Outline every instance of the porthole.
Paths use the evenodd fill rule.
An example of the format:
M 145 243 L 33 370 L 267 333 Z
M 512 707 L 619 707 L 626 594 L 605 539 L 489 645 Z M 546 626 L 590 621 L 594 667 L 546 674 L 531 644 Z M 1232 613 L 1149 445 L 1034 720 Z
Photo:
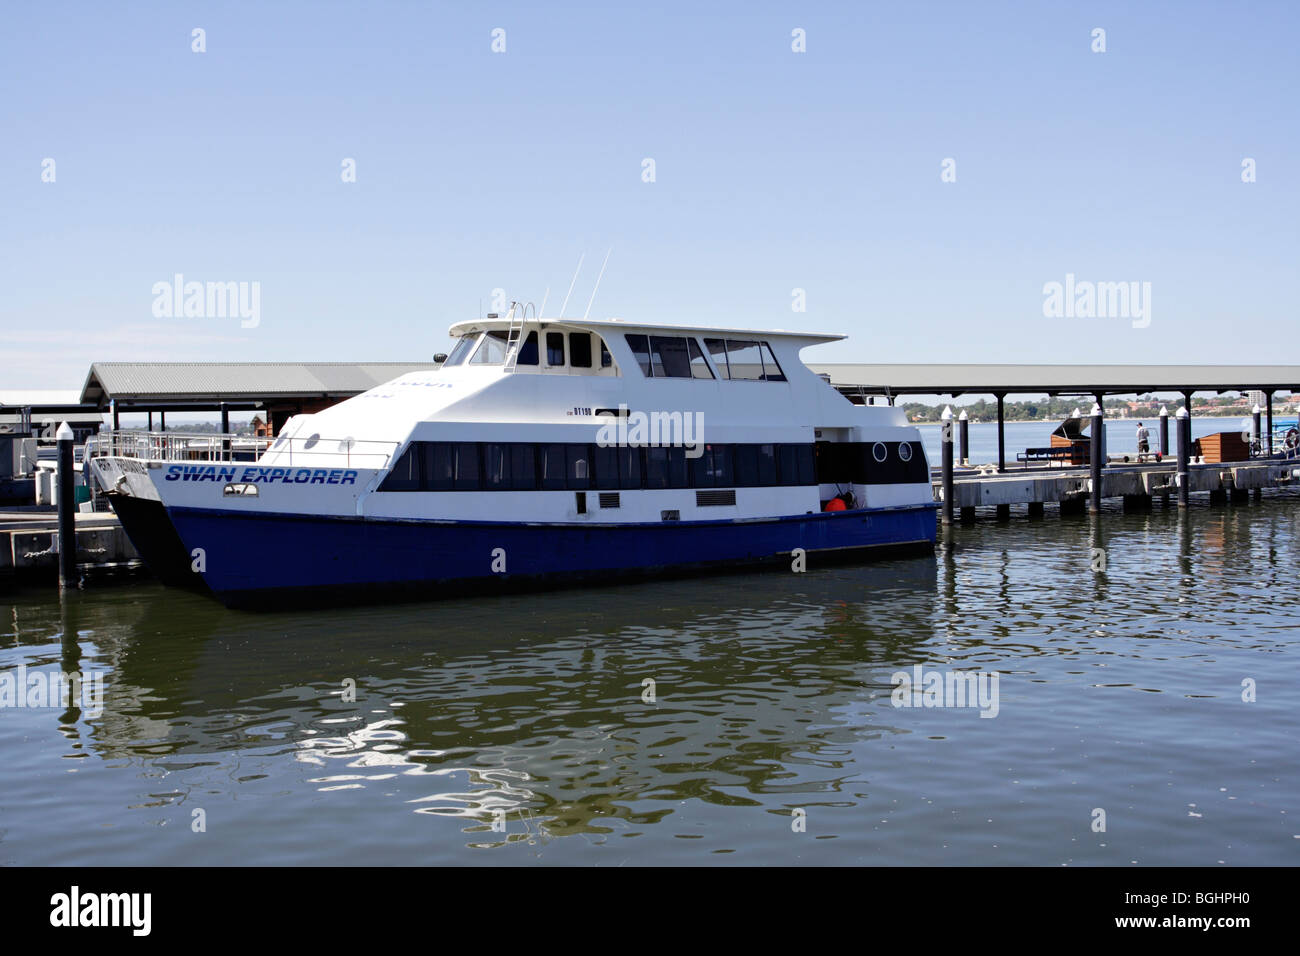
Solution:
M 876 442 L 873 446 L 872 452 L 875 461 L 882 463 L 886 460 L 887 454 L 887 448 L 885 444 L 881 442 Z
M 314 433 L 305 440 L 304 447 L 306 449 L 311 449 L 320 441 L 320 437 L 319 433 Z
M 906 462 L 910 461 L 913 453 L 909 442 L 901 442 L 898 447 L 898 455 L 901 461 Z

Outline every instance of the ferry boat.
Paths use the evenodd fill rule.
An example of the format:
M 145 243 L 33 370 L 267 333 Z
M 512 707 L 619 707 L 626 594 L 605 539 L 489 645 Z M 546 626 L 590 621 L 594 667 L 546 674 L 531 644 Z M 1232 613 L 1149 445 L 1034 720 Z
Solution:
M 254 463 L 122 452 L 110 435 L 91 456 L 92 468 L 136 546 L 167 582 L 182 583 L 193 574 L 229 607 L 377 600 L 394 592 L 435 597 L 553 583 L 590 582 L 780 565 L 796 570 L 863 556 L 932 551 L 937 531 L 929 468 L 918 431 L 896 406 L 855 405 L 801 362 L 801 349 L 845 338 L 841 335 L 635 323 L 619 320 L 523 319 L 513 307 L 511 314 L 458 323 L 449 330 L 456 344 L 441 367 L 400 377 L 322 411 L 290 418 Z

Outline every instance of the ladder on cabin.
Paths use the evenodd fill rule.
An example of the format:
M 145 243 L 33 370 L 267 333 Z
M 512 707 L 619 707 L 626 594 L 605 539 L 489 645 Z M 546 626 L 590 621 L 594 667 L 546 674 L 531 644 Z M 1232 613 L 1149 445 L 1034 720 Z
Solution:
M 504 364 L 504 370 L 508 372 L 514 371 L 519 351 L 522 346 L 522 335 L 524 322 L 523 311 L 519 306 L 519 302 L 512 302 L 507 317 L 509 321 L 507 332 L 506 349 L 507 354 Z

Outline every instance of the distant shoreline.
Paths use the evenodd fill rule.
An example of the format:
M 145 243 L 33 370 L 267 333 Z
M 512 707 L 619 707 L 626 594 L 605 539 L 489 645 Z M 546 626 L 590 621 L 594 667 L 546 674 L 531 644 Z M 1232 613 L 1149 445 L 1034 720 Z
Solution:
M 1160 415 L 1143 417 L 1105 417 L 1104 422 L 1108 424 L 1115 423 L 1132 423 L 1136 426 L 1138 422 L 1153 422 L 1158 424 Z M 1244 417 L 1250 417 L 1251 412 L 1247 411 L 1240 415 L 1226 414 L 1217 414 L 1209 415 L 1192 413 L 1192 418 L 1198 420 L 1239 420 Z M 1017 424 L 1059 424 L 1064 420 L 1059 418 L 1013 419 L 1004 419 L 1004 425 Z M 940 426 L 941 421 L 912 421 L 908 424 L 919 426 Z M 1285 419 L 1296 418 L 1296 413 L 1280 413 L 1274 411 L 1275 426 L 1278 418 Z M 980 424 L 997 425 L 996 419 L 986 420 L 968 419 L 970 425 Z M 1262 422 L 1267 421 L 1267 413 L 1261 413 Z M 1168 417 L 1173 420 L 1175 414 L 1171 412 Z M 1084 414 L 1084 420 L 1090 417 Z

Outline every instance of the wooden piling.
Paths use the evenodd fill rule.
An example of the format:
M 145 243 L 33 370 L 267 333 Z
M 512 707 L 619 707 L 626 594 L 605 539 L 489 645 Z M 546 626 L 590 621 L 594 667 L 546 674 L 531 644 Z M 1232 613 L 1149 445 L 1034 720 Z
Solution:
M 77 586 L 75 517 L 76 511 L 73 452 L 74 436 L 73 431 L 65 420 L 56 431 L 57 453 L 57 496 L 59 563 L 59 585 L 61 589 Z
M 953 468 L 953 415 L 950 407 L 945 407 L 941 417 L 942 473 L 943 500 L 942 505 L 942 524 L 947 527 L 953 523 L 954 495 Z
M 1091 419 L 1090 452 L 1090 475 L 1091 479 L 1090 502 L 1090 509 L 1094 514 L 1101 512 L 1102 502 L 1102 494 L 1103 422 L 1102 411 L 1099 403 L 1095 403 L 1092 409 Z
M 1189 490 L 1190 419 L 1187 406 L 1182 406 L 1176 414 L 1177 434 L 1177 467 L 1178 503 L 1180 507 L 1187 507 L 1189 503 Z

